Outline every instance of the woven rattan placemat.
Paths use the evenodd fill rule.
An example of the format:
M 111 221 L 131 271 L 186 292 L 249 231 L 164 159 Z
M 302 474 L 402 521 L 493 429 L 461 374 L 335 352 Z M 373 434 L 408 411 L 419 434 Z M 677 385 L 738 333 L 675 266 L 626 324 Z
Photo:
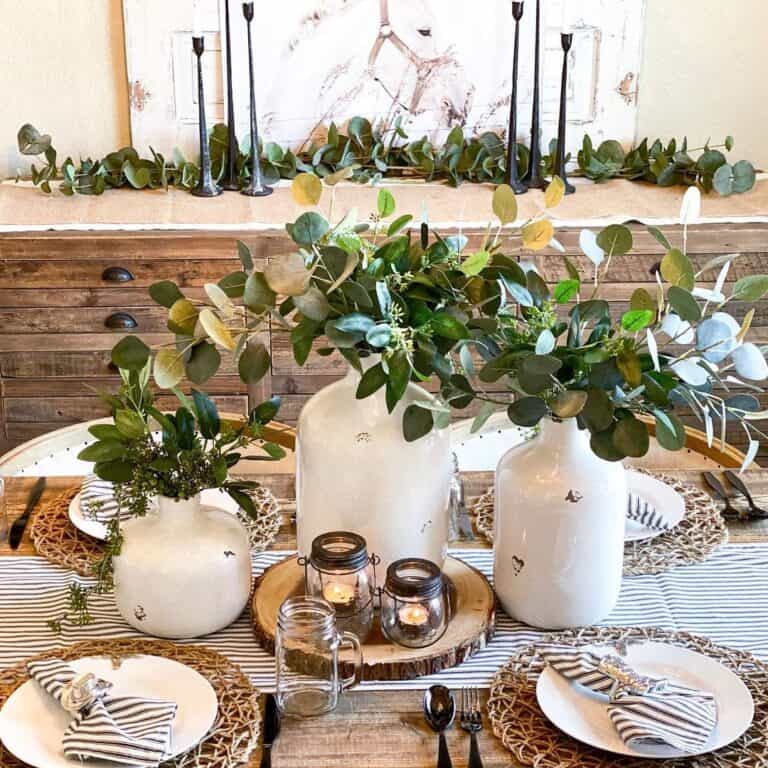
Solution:
M 258 700 L 259 693 L 250 683 L 239 667 L 217 652 L 200 645 L 178 645 L 170 642 L 139 639 L 116 639 L 79 642 L 64 649 L 48 652 L 32 658 L 38 659 L 56 657 L 67 661 L 88 656 L 110 656 L 116 666 L 127 657 L 139 655 L 161 656 L 189 666 L 207 679 L 218 696 L 218 716 L 208 736 L 194 748 L 161 765 L 178 768 L 234 768 L 247 762 L 258 742 L 261 721 Z M 14 690 L 29 679 L 24 662 L 0 672 L 0 708 Z M 0 743 L 0 768 L 17 768 L 24 765 L 14 757 Z
M 51 562 L 68 568 L 83 576 L 92 576 L 92 567 L 103 555 L 103 543 L 83 533 L 74 526 L 69 518 L 69 505 L 81 487 L 76 486 L 64 491 L 36 512 L 30 527 L 30 536 L 37 552 Z M 269 489 L 261 485 L 256 491 L 254 499 L 260 513 L 257 519 L 252 520 L 244 515 L 239 516 L 248 529 L 252 551 L 263 551 L 273 542 L 280 528 L 282 517 L 278 501 Z
M 625 543 L 624 572 L 625 576 L 656 574 L 681 566 L 703 562 L 719 547 L 728 541 L 727 528 L 714 501 L 706 492 L 689 483 L 685 483 L 670 475 L 642 470 L 636 470 L 652 476 L 670 486 L 685 499 L 685 517 L 673 530 L 648 540 Z M 493 542 L 494 506 L 494 493 L 492 487 L 476 501 L 471 511 L 477 531 L 489 541 Z
M 533 644 L 516 653 L 492 680 L 488 707 L 489 717 L 494 733 L 521 765 L 539 768 L 675 768 L 765 768 L 768 764 L 768 666 L 748 653 L 716 644 L 703 637 L 659 629 L 589 628 L 555 635 L 550 639 L 554 642 L 576 646 L 592 644 L 651 640 L 685 647 L 713 658 L 738 675 L 751 692 L 755 706 L 754 719 L 749 729 L 732 744 L 710 754 L 697 757 L 663 760 L 637 759 L 605 752 L 585 745 L 568 736 L 552 725 L 539 708 L 536 697 L 537 679 L 544 665 Z

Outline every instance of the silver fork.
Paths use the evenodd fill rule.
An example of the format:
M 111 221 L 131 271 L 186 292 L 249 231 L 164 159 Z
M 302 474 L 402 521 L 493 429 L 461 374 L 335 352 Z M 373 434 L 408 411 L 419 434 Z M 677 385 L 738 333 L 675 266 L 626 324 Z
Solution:
M 460 724 L 462 729 L 470 734 L 470 748 L 468 768 L 483 768 L 476 734 L 483 729 L 482 716 L 479 703 L 479 693 L 477 688 L 463 687 L 461 693 L 461 703 Z

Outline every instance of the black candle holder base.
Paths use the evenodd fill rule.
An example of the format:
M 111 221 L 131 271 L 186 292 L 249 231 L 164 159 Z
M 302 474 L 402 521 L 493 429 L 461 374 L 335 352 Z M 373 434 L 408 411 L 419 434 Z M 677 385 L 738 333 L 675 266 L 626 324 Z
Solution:
M 216 184 L 212 184 L 208 185 L 198 186 L 191 190 L 191 194 L 198 197 L 215 197 L 221 195 L 224 191 L 222 187 Z
M 510 186 L 516 195 L 521 195 L 525 194 L 529 191 L 529 187 L 526 184 L 519 180 L 508 180 L 508 186 Z
M 274 189 L 267 185 L 255 185 L 253 186 L 249 184 L 241 190 L 241 194 L 253 197 L 262 197 L 270 195 L 273 193 Z
M 233 181 L 223 180 L 220 186 L 221 190 L 226 191 L 241 191 L 241 186 L 238 181 Z
M 565 188 L 564 194 L 567 196 L 575 193 L 576 191 L 575 187 L 569 182 L 567 178 L 563 179 L 561 176 L 561 180 L 564 182 Z M 551 184 L 551 180 L 546 183 L 547 188 Z
M 539 175 L 534 176 L 526 176 L 523 182 L 526 186 L 527 190 L 533 189 L 544 190 L 548 186 L 548 182 L 544 178 Z

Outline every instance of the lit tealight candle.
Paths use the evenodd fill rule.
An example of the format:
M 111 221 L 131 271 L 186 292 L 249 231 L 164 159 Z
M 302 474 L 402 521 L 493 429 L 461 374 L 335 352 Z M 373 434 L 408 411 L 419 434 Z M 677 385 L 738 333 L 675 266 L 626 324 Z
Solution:
M 420 626 L 426 623 L 429 617 L 429 613 L 426 607 L 419 603 L 408 603 L 398 610 L 398 616 L 401 623 L 406 625 L 415 626 Z
M 332 604 L 343 605 L 348 605 L 354 600 L 355 594 L 355 590 L 353 586 L 348 584 L 331 582 L 324 586 L 323 595 L 326 600 Z

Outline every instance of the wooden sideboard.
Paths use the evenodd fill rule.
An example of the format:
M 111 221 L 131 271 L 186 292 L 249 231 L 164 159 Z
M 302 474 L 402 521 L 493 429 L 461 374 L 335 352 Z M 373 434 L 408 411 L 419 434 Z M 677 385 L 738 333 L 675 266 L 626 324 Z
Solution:
M 165 310 L 153 304 L 146 289 L 160 279 L 174 279 L 188 294 L 203 298 L 203 284 L 216 281 L 237 268 L 236 241 L 240 238 L 250 246 L 258 265 L 292 249 L 287 235 L 277 226 L 260 232 L 234 226 L 228 229 L 153 231 L 92 231 L 0 232 L 0 452 L 34 436 L 70 423 L 107 414 L 95 390 L 115 387 L 118 379 L 110 366 L 110 348 L 127 332 L 140 334 L 150 342 L 161 339 L 165 331 Z M 346 364 L 339 358 L 313 355 L 302 369 L 296 365 L 285 332 L 272 329 L 267 338 L 273 357 L 273 369 L 253 397 L 279 394 L 283 400 L 280 420 L 294 424 L 303 404 L 313 393 L 342 375 Z M 728 284 L 749 273 L 768 273 L 768 224 L 705 224 L 691 228 L 687 250 L 700 267 L 713 255 L 741 252 L 729 275 Z M 639 287 L 654 288 L 653 266 L 663 257 L 663 249 L 642 225 L 634 224 L 635 248 L 631 254 L 613 260 L 603 296 L 620 309 L 627 307 L 632 292 Z M 249 393 L 228 362 L 205 387 L 226 411 L 245 412 Z M 505 251 L 533 261 L 550 284 L 566 276 L 563 262 L 556 250 L 522 254 L 518 237 L 504 235 Z M 579 227 L 558 228 L 558 237 L 577 266 L 587 271 L 589 265 L 578 249 Z M 751 339 L 768 344 L 768 301 L 758 304 Z M 744 434 L 737 425 L 730 426 L 727 437 L 735 446 L 745 446 Z M 476 244 L 485 231 L 476 226 L 462 229 Z M 679 227 L 662 227 L 673 244 L 681 240 Z M 729 306 L 740 321 L 747 307 L 736 303 Z M 768 444 L 761 447 L 761 456 L 768 456 Z M 768 408 L 768 398 L 762 397 L 763 407 Z

